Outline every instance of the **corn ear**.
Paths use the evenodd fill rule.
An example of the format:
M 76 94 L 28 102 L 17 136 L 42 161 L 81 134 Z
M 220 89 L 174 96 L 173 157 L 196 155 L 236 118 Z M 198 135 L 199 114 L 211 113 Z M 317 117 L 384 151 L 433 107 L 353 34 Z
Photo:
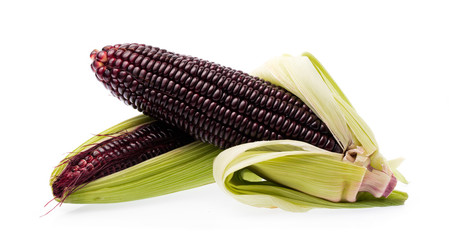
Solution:
M 261 140 L 292 139 L 304 141 L 321 148 L 336 152 L 342 152 L 342 148 L 335 140 L 325 124 L 315 115 L 303 101 L 283 89 L 264 80 L 218 64 L 189 56 L 178 54 L 162 49 L 142 44 L 118 44 L 113 46 L 105 46 L 102 51 L 94 50 L 91 54 L 92 62 L 91 66 L 97 78 L 111 93 L 125 103 L 144 113 L 156 118 L 180 129 L 195 138 L 218 146 L 223 149 L 243 143 Z
M 54 198 L 58 201 L 63 201 L 67 203 L 108 203 L 129 201 L 152 197 L 188 189 L 215 182 L 212 175 L 212 163 L 214 158 L 221 150 L 212 145 L 197 141 L 149 159 L 141 163 L 104 177 L 97 179 L 78 188 L 64 198 Z M 56 167 L 52 173 L 50 181 L 51 186 L 66 167 L 70 158 L 90 148 L 94 145 L 118 135 L 126 131 L 130 131 L 143 124 L 155 122 L 156 120 L 145 115 L 140 115 L 118 124 L 104 131 L 90 139 L 77 148 L 71 153 Z

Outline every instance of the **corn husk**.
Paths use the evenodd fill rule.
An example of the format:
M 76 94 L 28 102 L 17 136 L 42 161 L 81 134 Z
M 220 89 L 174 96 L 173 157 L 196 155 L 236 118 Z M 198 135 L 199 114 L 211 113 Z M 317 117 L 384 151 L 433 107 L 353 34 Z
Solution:
M 314 207 L 341 208 L 386 206 L 403 204 L 408 197 L 406 193 L 393 190 L 397 179 L 406 183 L 405 179 L 397 170 L 400 161 L 396 160 L 390 165 L 380 153 L 373 132 L 359 115 L 338 86 L 318 61 L 309 52 L 297 57 L 285 55 L 272 59 L 256 70 L 253 74 L 285 89 L 296 95 L 308 105 L 311 109 L 327 126 L 344 151 L 342 154 L 330 152 L 300 141 L 287 140 L 265 141 L 244 144 L 225 150 L 214 161 L 214 177 L 218 185 L 234 198 L 249 205 L 272 208 L 277 207 L 290 211 L 304 211 Z

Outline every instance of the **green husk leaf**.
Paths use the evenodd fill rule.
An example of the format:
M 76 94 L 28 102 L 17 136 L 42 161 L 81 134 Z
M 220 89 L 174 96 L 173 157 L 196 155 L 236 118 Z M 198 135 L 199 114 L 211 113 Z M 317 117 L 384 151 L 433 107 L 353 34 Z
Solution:
M 357 208 L 383 206 L 400 205 L 407 199 L 407 194 L 396 191 L 386 198 L 374 198 L 371 194 L 357 192 L 367 169 L 363 167 L 341 161 L 342 155 L 326 151 L 303 142 L 290 140 L 278 140 L 274 141 L 263 141 L 239 145 L 224 151 L 214 160 L 214 176 L 218 185 L 237 200 L 253 206 L 270 208 L 277 207 L 290 211 L 305 211 L 315 207 L 332 208 Z
M 150 159 L 134 166 L 94 181 L 70 195 L 65 201 L 71 203 L 111 203 L 129 201 L 153 197 L 189 189 L 212 183 L 214 182 L 212 170 L 213 159 L 222 151 L 215 146 L 196 141 L 195 142 Z
M 369 127 L 365 122 L 358 114 L 342 91 L 317 59 L 309 53 L 304 53 L 303 56 L 293 57 L 295 56 L 285 55 L 272 59 L 262 66 L 255 70 L 253 74 L 273 83 L 283 87 L 303 100 L 329 128 L 337 140 L 345 150 L 352 145 L 362 146 L 365 150 L 368 156 L 372 155 L 379 149 L 373 133 Z M 385 159 L 379 154 L 372 158 L 371 164 L 374 168 L 381 170 L 387 166 Z
M 405 184 L 408 184 L 408 181 L 406 179 L 397 169 L 399 166 L 404 160 L 403 158 L 399 158 L 391 160 L 390 160 L 387 162 L 393 173 L 396 178 L 401 182 Z
M 345 117 L 339 109 L 338 104 L 333 97 L 332 91 L 329 88 L 323 81 L 319 73 L 315 70 L 313 65 L 307 57 L 295 57 L 288 55 L 284 55 L 272 59 L 262 66 L 254 71 L 253 74 L 284 88 L 298 97 L 306 103 L 311 109 L 328 127 L 342 148 L 345 149 L 351 144 L 351 134 L 346 123 Z

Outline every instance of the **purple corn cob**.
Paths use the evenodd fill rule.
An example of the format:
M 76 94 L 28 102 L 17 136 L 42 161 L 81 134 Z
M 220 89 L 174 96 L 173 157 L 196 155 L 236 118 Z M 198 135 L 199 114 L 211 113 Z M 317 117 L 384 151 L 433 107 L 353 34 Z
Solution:
M 90 54 L 93 60 L 92 68 L 98 79 L 113 95 L 142 112 L 163 121 L 188 133 L 196 139 L 213 144 L 223 149 L 243 143 L 261 140 L 292 139 L 303 141 L 327 150 L 341 153 L 343 151 L 324 123 L 300 99 L 283 89 L 259 78 L 210 62 L 189 56 L 172 53 L 162 49 L 140 44 L 119 44 L 112 46 L 106 46 L 100 51 L 95 50 Z
M 194 141 L 192 137 L 160 121 L 144 124 L 132 131 L 121 133 L 95 145 L 67 160 L 67 165 L 52 185 L 53 193 L 56 198 L 64 199 L 79 187 L 84 185 L 94 180 L 111 174 L 133 166 L 155 156 L 165 153 Z

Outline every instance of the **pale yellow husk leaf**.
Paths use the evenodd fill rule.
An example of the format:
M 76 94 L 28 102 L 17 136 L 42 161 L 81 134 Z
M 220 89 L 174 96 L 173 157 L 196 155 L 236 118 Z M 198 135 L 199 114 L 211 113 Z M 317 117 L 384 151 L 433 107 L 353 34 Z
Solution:
M 277 207 L 292 211 L 303 211 L 315 207 L 367 207 L 403 204 L 408 194 L 395 191 L 387 198 L 381 197 L 391 183 L 395 184 L 393 171 L 400 181 L 406 181 L 396 168 L 391 169 L 386 160 L 379 152 L 377 143 L 371 130 L 358 114 L 342 91 L 318 61 L 310 53 L 306 53 L 297 57 L 285 55 L 272 59 L 254 71 L 254 75 L 284 88 L 297 96 L 307 104 L 311 109 L 328 127 L 343 150 L 358 154 L 356 158 L 342 154 L 329 152 L 299 141 L 288 140 L 255 142 L 234 147 L 224 151 L 214 160 L 214 177 L 218 185 L 236 199 L 250 205 L 262 207 Z M 364 193 L 360 193 L 359 190 L 372 191 L 374 196 Z

